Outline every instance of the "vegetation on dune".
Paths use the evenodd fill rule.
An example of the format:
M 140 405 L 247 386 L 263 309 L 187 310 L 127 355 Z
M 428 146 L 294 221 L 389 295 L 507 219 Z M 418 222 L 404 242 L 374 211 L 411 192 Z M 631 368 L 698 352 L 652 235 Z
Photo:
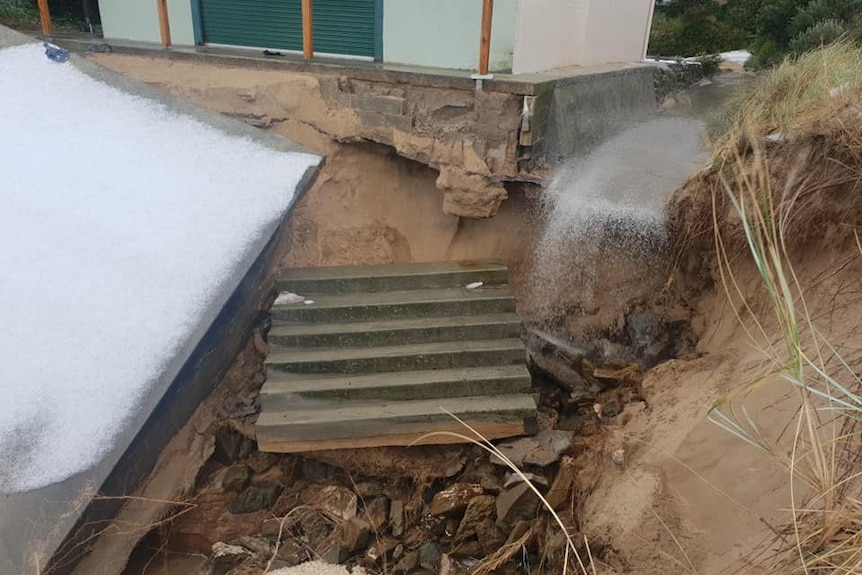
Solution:
M 824 249 L 827 240 L 834 246 L 854 246 L 853 253 L 828 273 L 835 275 L 862 259 L 860 232 L 862 207 L 862 50 L 844 41 L 810 53 L 793 62 L 786 62 L 748 87 L 731 106 L 726 132 L 720 138 L 712 175 L 700 183 L 702 189 L 712 191 L 712 228 L 722 284 L 740 321 L 771 366 L 767 373 L 712 406 L 710 420 L 783 464 L 787 471 L 793 522 L 777 532 L 779 552 L 771 569 L 775 572 L 841 575 L 862 573 L 862 377 L 859 373 L 859 352 L 825 335 L 833 313 L 816 312 L 817 286 L 802 279 L 801 269 L 794 269 L 804 248 Z M 756 425 L 756 416 L 745 409 L 746 399 L 767 385 L 786 385 L 795 398 L 796 411 L 788 419 L 786 437 L 771 437 Z M 739 276 L 740 261 L 752 261 L 763 290 L 754 294 Z M 780 132 L 780 140 L 768 137 Z
M 97 0 L 49 0 L 49 7 L 53 28 L 60 32 L 90 32 L 90 25 L 95 26 L 99 25 Z M 41 24 L 37 0 L 0 0 L 0 25 L 23 30 L 39 30 Z
M 649 54 L 670 57 L 703 55 L 741 48 L 751 49 L 753 56 L 750 65 L 756 68 L 777 65 L 788 55 L 799 54 L 845 37 L 852 41 L 862 41 L 862 0 L 657 0 L 649 47 Z

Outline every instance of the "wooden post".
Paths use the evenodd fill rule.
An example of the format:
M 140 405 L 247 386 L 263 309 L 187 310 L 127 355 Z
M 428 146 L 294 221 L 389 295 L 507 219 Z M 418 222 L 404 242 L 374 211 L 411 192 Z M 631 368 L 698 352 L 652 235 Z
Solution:
M 52 36 L 52 24 L 48 4 L 48 0 L 37 0 L 40 17 L 42 32 L 44 36 Z
M 158 17 L 161 37 L 161 42 L 164 47 L 168 47 L 171 46 L 171 38 L 170 29 L 167 6 L 167 0 L 156 0 L 157 2 Z
M 489 61 L 491 38 L 493 7 L 493 0 L 483 0 L 479 55 L 479 74 L 484 76 L 488 74 L 489 68 Z
M 305 60 L 313 60 L 313 17 L 312 0 L 302 0 L 302 24 L 303 46 L 303 55 Z

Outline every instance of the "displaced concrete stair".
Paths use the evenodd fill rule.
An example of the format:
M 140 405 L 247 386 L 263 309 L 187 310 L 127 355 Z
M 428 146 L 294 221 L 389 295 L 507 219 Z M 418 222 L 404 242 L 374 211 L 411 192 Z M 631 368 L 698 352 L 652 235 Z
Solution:
M 256 424 L 256 435 L 261 451 L 285 452 L 411 444 L 426 434 L 436 432 L 470 433 L 449 414 L 456 415 L 489 439 L 519 435 L 536 415 L 524 350 L 505 265 L 495 260 L 380 266 L 315 268 L 292 270 L 279 279 L 278 290 L 301 294 L 308 301 L 272 307 L 271 350 L 266 362 L 267 380 L 261 391 L 261 411 Z M 464 440 L 448 435 L 434 435 L 420 443 L 450 443 Z M 484 284 L 476 289 L 465 289 L 475 281 Z

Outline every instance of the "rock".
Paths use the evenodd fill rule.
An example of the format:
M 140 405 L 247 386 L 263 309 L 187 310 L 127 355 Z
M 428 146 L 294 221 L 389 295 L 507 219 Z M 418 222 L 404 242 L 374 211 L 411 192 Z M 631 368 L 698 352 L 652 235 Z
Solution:
M 236 545 L 229 545 L 222 542 L 218 542 L 212 545 L 212 555 L 209 562 L 212 567 L 212 571 L 213 575 L 224 575 L 252 557 L 252 553 L 240 546 Z
M 241 492 L 247 486 L 251 476 L 251 468 L 246 465 L 235 465 L 228 468 L 223 476 L 221 484 L 222 488 L 227 491 Z
M 291 538 L 286 539 L 280 544 L 276 553 L 276 558 L 289 564 L 289 566 L 294 566 L 303 562 L 308 558 L 303 546 L 298 540 Z
M 459 561 L 448 554 L 443 554 L 440 558 L 437 570 L 438 575 L 467 575 L 469 572 L 469 568 L 464 564 Z
M 389 516 L 392 533 L 396 538 L 403 534 L 404 508 L 403 502 L 399 500 L 393 500 L 390 504 Z
M 519 474 L 512 472 L 506 474 L 505 478 L 504 489 L 521 482 L 528 481 L 534 485 L 544 487 L 548 487 L 548 481 L 545 477 L 531 473 L 525 472 Z
M 395 548 L 398 544 L 396 540 L 388 537 L 384 537 L 379 539 L 369 547 L 366 556 L 370 561 L 375 562 L 393 552 Z
M 444 191 L 443 210 L 446 214 L 472 218 L 486 218 L 496 215 L 502 202 L 509 196 L 503 185 L 481 175 L 465 173 L 462 169 L 451 166 L 441 166 L 437 180 L 437 188 Z
M 310 482 L 320 482 L 329 480 L 336 474 L 336 468 L 332 466 L 314 459 L 303 458 L 301 461 L 301 474 L 304 479 Z
M 601 415 L 607 418 L 611 418 L 615 417 L 620 414 L 622 410 L 622 406 L 620 402 L 616 399 L 610 399 L 601 405 Z
M 403 556 L 404 552 L 404 546 L 402 543 L 398 543 L 392 553 L 392 555 L 393 559 L 397 560 Z
M 291 564 L 290 562 L 279 559 L 273 559 L 270 565 L 269 564 L 269 569 L 268 573 L 270 574 L 279 570 L 280 569 L 284 569 L 297 565 L 295 564 Z
M 551 487 L 546 496 L 546 500 L 554 510 L 559 510 L 570 497 L 576 477 L 576 470 L 574 457 L 564 456 L 561 461 L 557 474 Z
M 369 523 L 360 517 L 352 517 L 342 525 L 342 544 L 346 547 L 348 552 L 354 552 L 359 549 L 367 546 L 370 537 L 371 527 Z
M 357 497 L 351 490 L 335 485 L 322 486 L 315 483 L 303 490 L 300 499 L 304 504 L 316 507 L 334 519 L 344 521 L 356 516 L 358 503 Z
M 483 551 L 486 555 L 490 555 L 500 549 L 505 542 L 506 538 L 505 534 L 497 525 L 495 520 L 491 518 L 485 518 L 477 525 L 475 529 L 477 539 Z
M 424 533 L 434 537 L 440 537 L 445 533 L 446 527 L 446 518 L 442 516 L 434 516 L 426 513 L 420 520 L 420 527 Z
M 250 513 L 271 508 L 281 493 L 282 489 L 282 485 L 272 484 L 261 484 L 259 485 L 253 485 L 245 489 L 230 506 L 229 511 L 233 514 L 239 514 Z
M 492 517 L 495 511 L 495 498 L 489 495 L 482 495 L 472 498 L 468 504 L 463 518 L 459 525 L 455 535 L 455 543 L 464 541 L 475 535 L 478 524 L 484 520 Z
M 546 378 L 570 391 L 584 391 L 589 389 L 589 385 L 577 370 L 564 359 L 552 356 L 548 357 L 537 353 L 530 356 L 530 366 L 533 373 Z
M 436 566 L 438 561 L 442 554 L 442 550 L 439 544 L 435 541 L 427 541 L 419 550 L 419 565 L 422 567 L 433 571 Z
M 329 537 L 333 530 L 332 522 L 321 511 L 311 511 L 301 515 L 298 521 L 299 526 L 303 535 L 308 541 L 315 542 L 323 541 Z
M 284 525 L 282 525 L 282 518 L 270 518 L 265 520 L 264 519 L 260 532 L 261 536 L 273 539 L 279 537 L 284 538 L 289 532 L 288 528 L 290 524 L 290 519 L 285 520 Z
M 464 511 L 472 498 L 483 494 L 483 489 L 480 484 L 459 483 L 455 483 L 435 494 L 430 504 L 430 513 L 433 515 L 441 515 L 450 516 L 457 515 Z
M 419 551 L 411 551 L 403 556 L 393 568 L 391 572 L 398 574 L 407 574 L 417 567 L 419 560 Z
M 358 496 L 365 499 L 382 495 L 383 492 L 380 484 L 375 482 L 362 482 L 356 484 L 354 489 Z
M 244 535 L 239 538 L 236 543 L 249 550 L 252 554 L 270 556 L 272 553 L 272 546 L 269 541 L 263 538 Z
M 246 438 L 238 432 L 230 428 L 222 428 L 216 434 L 213 454 L 213 458 L 224 465 L 232 465 L 239 459 L 240 453 Z
M 574 434 L 570 431 L 544 429 L 533 437 L 528 437 L 502 443 L 497 445 L 497 449 L 505 455 L 512 463 L 518 467 L 525 465 L 533 465 L 544 467 L 558 460 L 561 454 L 570 448 L 572 443 Z M 490 462 L 499 465 L 506 465 L 506 463 L 496 455 L 491 455 Z
M 625 449 L 618 449 L 613 451 L 611 457 L 614 464 L 620 467 L 625 467 Z
M 332 564 L 341 564 L 347 559 L 348 555 L 347 548 L 336 542 L 327 542 L 326 544 L 321 546 L 318 552 L 320 560 Z
M 504 490 L 497 498 L 496 503 L 497 521 L 499 525 L 511 525 L 520 520 L 534 519 L 538 509 L 539 501 L 538 497 L 533 491 L 529 485 L 525 483 L 521 483 Z
M 669 330 L 665 321 L 655 313 L 647 311 L 640 311 L 628 315 L 626 319 L 626 332 L 631 342 L 631 347 L 636 356 L 640 358 L 644 365 L 649 367 L 671 356 L 672 344 Z
M 482 465 L 476 469 L 476 477 L 478 478 L 478 482 L 486 493 L 498 493 L 503 489 L 502 480 L 499 473 L 499 468 L 491 464 L 484 458 Z
M 389 501 L 384 497 L 377 497 L 367 503 L 364 511 L 365 517 L 371 526 L 372 530 L 376 532 L 380 531 L 387 523 L 389 514 Z

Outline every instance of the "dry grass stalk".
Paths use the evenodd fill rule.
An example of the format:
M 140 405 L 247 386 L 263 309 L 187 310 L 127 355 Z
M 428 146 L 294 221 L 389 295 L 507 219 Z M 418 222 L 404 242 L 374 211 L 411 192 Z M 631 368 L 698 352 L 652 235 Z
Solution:
M 821 330 L 808 302 L 810 285 L 803 285 L 793 266 L 795 248 L 810 242 L 806 233 L 813 227 L 819 235 L 818 223 L 854 231 L 860 222 L 862 169 L 862 125 L 847 120 L 859 115 L 862 98 L 862 49 L 839 43 L 785 64 L 743 94 L 729 126 L 716 151 L 717 167 L 714 181 L 721 181 L 721 189 L 712 188 L 712 226 L 722 285 L 741 324 L 772 366 L 766 374 L 714 405 L 710 416 L 713 422 L 783 463 L 788 472 L 793 522 L 784 533 L 793 544 L 774 559 L 777 568 L 785 572 L 839 575 L 862 573 L 862 477 L 860 429 L 862 425 L 862 381 L 852 359 L 830 342 Z M 744 407 L 746 398 L 763 386 L 778 381 L 791 385 L 796 395 L 798 408 L 791 424 L 792 435 L 788 441 L 765 435 Z M 762 281 L 763 297 L 747 292 L 737 277 L 741 247 L 746 248 Z M 779 131 L 784 136 L 784 149 L 769 150 L 763 136 Z M 765 298 L 767 312 L 755 301 Z

